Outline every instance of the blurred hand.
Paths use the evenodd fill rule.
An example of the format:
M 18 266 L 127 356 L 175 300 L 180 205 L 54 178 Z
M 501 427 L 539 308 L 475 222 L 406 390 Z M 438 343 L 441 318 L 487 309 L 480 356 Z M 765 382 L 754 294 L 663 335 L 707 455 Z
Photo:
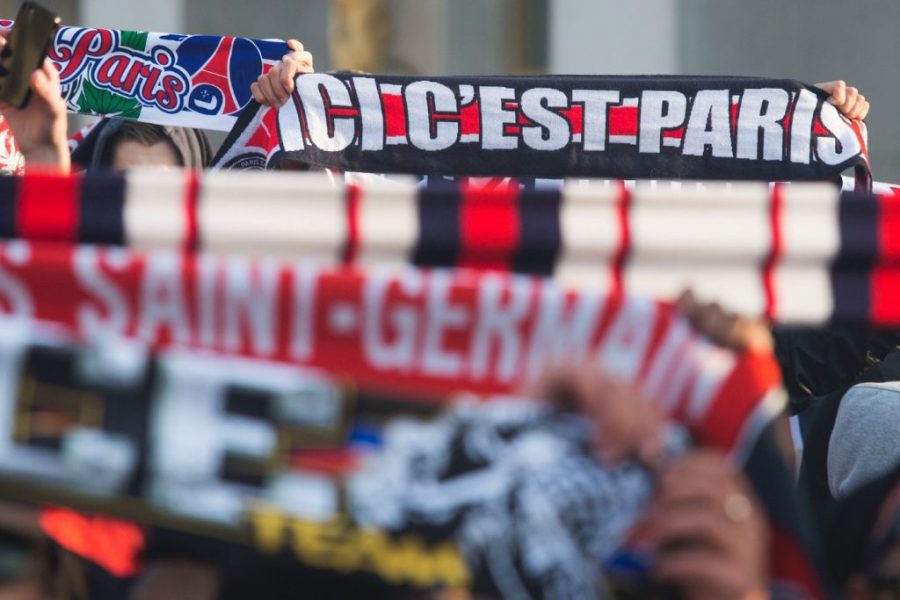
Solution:
M 251 84 L 251 90 L 254 100 L 264 106 L 280 107 L 287 101 L 290 95 L 294 90 L 294 78 L 299 73 L 310 73 L 314 72 L 312 53 L 304 50 L 303 44 L 292 38 L 287 43 L 291 51 L 282 58 L 281 62 L 275 65 L 268 73 L 260 75 L 255 83 Z
M 856 119 L 860 120 L 865 119 L 869 111 L 869 104 L 865 97 L 861 94 L 857 88 L 847 86 L 844 80 L 837 80 L 828 82 L 818 83 L 814 85 L 829 94 L 828 101 L 837 107 L 840 112 L 850 119 Z
M 163 599 L 212 600 L 217 597 L 220 583 L 218 571 L 213 565 L 187 560 L 163 560 L 148 565 L 130 591 L 130 600 L 156 600 Z
M 70 159 L 67 144 L 67 115 L 65 102 L 62 98 L 58 72 L 49 59 L 45 59 L 42 67 L 35 70 L 30 79 L 31 96 L 27 105 L 22 110 L 0 101 L 0 112 L 7 121 L 19 148 L 25 158 L 26 170 L 38 166 L 45 169 L 50 168 L 67 173 L 70 168 Z M 7 44 L 5 37 L 0 33 L 0 50 Z
M 656 495 L 651 505 L 645 527 L 656 546 L 654 578 L 678 587 L 686 600 L 743 600 L 768 598 L 767 588 L 768 576 L 767 565 L 768 531 L 765 516 L 746 479 L 729 464 L 724 457 L 711 451 L 693 451 L 672 464 L 659 479 Z
M 682 314 L 698 332 L 706 336 L 716 343 L 726 348 L 740 352 L 746 350 L 770 352 L 775 347 L 769 326 L 763 320 L 748 318 L 726 311 L 717 303 L 699 303 L 694 297 L 691 291 L 687 290 L 677 299 L 677 305 Z
M 559 365 L 548 369 L 532 384 L 523 391 L 526 397 L 543 399 L 567 409 L 574 409 L 585 415 L 595 426 L 597 431 L 596 450 L 598 456 L 605 464 L 615 464 L 626 458 L 634 458 L 653 470 L 663 455 L 665 426 L 663 413 L 658 404 L 642 396 L 637 386 L 604 373 L 595 363 L 586 360 L 580 363 Z

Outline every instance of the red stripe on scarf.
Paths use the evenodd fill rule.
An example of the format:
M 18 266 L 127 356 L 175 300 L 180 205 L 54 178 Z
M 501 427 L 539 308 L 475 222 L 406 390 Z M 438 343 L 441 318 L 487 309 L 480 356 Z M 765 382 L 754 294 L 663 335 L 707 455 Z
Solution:
M 900 257 L 900 196 L 892 194 L 877 194 L 878 208 L 877 236 L 878 242 L 878 265 L 873 269 L 870 283 L 871 311 L 871 321 L 877 324 L 900 323 L 900 304 L 897 300 L 900 296 L 900 270 L 896 265 Z
M 891 194 L 877 194 L 879 217 L 877 225 L 878 249 L 881 263 L 900 263 L 900 195 L 893 193 Z
M 833 137 L 833 135 L 823 124 L 819 115 L 816 115 L 813 124 L 813 135 L 821 137 Z
M 17 228 L 22 238 L 36 240 L 73 241 L 77 239 L 80 187 L 80 177 L 72 177 L 51 173 L 28 174 L 20 180 L 17 208 Z
M 199 184 L 198 178 L 194 170 L 187 170 L 186 174 L 184 202 L 185 224 L 184 250 L 189 252 L 197 250 L 199 243 L 198 208 Z
M 671 328 L 676 311 L 675 307 L 671 305 L 665 305 L 660 307 L 657 318 L 652 324 L 653 329 L 647 351 L 637 375 L 638 381 L 644 381 L 647 376 L 653 360 L 660 348 L 661 343 Z
M 387 137 L 401 137 L 405 138 L 407 134 L 407 129 L 405 107 L 402 96 L 398 94 L 388 93 L 382 93 L 382 103 L 384 112 L 385 126 L 385 133 Z
M 559 110 L 559 114 L 566 118 L 569 124 L 572 135 L 579 135 L 583 133 L 584 117 L 583 105 L 574 103 L 569 108 Z
M 462 248 L 457 262 L 457 266 L 508 270 L 520 238 L 518 211 L 519 186 L 513 181 L 491 181 L 485 184 L 474 184 L 469 180 L 465 180 L 461 185 L 460 226 Z
M 634 136 L 638 135 L 638 110 L 637 106 L 612 106 L 609 110 L 609 124 L 608 122 L 609 135 L 616 136 Z
M 858 120 L 852 120 L 850 123 L 850 127 L 854 134 L 861 148 L 862 155 L 867 163 L 870 163 L 869 154 L 865 137 L 863 134 L 862 122 Z
M 746 351 L 739 358 L 737 363 L 716 395 L 713 401 L 697 422 L 689 424 L 693 434 L 702 445 L 712 447 L 725 452 L 731 452 L 740 438 L 740 434 L 752 415 L 759 407 L 761 398 L 765 397 L 768 391 L 778 386 L 781 378 L 778 365 L 771 352 L 760 352 Z
M 90 516 L 66 509 L 58 508 L 49 508 L 42 511 L 39 520 L 41 530 L 64 548 L 102 567 L 116 577 L 130 577 L 136 575 L 140 567 L 139 555 L 145 544 L 143 531 L 135 524 L 111 518 Z
M 780 184 L 776 184 L 772 190 L 770 200 L 769 220 L 771 236 L 770 251 L 764 263 L 762 276 L 765 300 L 764 314 L 767 319 L 773 319 L 778 310 L 778 301 L 775 287 L 774 274 L 776 265 L 780 261 L 783 251 L 782 219 L 783 209 L 783 191 Z
M 806 552 L 797 540 L 787 531 L 770 518 L 770 550 L 769 555 L 770 577 L 772 581 L 788 586 L 794 591 L 798 585 L 803 587 L 802 592 L 806 598 L 827 598 L 816 570 L 810 562 Z
M 346 475 L 359 468 L 364 459 L 364 454 L 352 448 L 342 448 L 338 449 L 309 449 L 300 451 L 291 457 L 292 464 L 299 469 L 332 475 Z
M 630 249 L 631 241 L 630 220 L 631 192 L 625 187 L 624 182 L 618 182 L 620 187 L 616 210 L 619 233 L 618 245 L 612 262 L 611 285 L 611 296 L 620 296 L 624 289 L 624 271 Z
M 460 108 L 460 135 L 465 136 L 480 137 L 481 127 L 480 102 L 476 100 L 471 103 Z
M 342 253 L 342 262 L 346 265 L 353 264 L 356 260 L 358 255 L 360 238 L 359 205 L 361 193 L 361 188 L 355 184 L 349 184 L 346 188 L 345 205 L 347 229 L 345 243 Z

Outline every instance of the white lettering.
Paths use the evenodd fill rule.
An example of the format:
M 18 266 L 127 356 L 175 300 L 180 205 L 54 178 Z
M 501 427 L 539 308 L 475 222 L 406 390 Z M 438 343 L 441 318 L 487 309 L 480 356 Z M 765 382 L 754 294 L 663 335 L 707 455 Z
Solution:
M 673 91 L 644 91 L 641 96 L 640 105 L 639 147 L 640 153 L 659 153 L 661 148 L 661 138 L 662 130 L 674 128 L 682 124 L 685 118 L 687 101 L 683 94 Z
M 293 282 L 293 307 L 292 314 L 293 324 L 291 340 L 290 355 L 294 360 L 303 361 L 307 360 L 313 355 L 314 349 L 316 314 L 316 299 L 319 270 L 307 263 L 297 263 L 292 270 Z
M 583 143 L 585 151 L 603 151 L 606 147 L 608 109 L 610 104 L 618 103 L 620 99 L 619 91 L 593 90 L 574 90 L 572 94 L 573 102 L 580 102 L 584 104 L 583 117 Z
M 738 115 L 737 136 L 737 158 L 755 160 L 759 158 L 759 149 L 758 145 L 759 131 L 763 132 L 762 160 L 782 160 L 784 130 L 779 122 L 786 116 L 790 95 L 784 90 L 775 88 L 745 89 L 741 102 Z
M 600 295 L 596 293 L 583 292 L 577 296 L 572 306 L 567 306 L 565 291 L 552 282 L 546 282 L 541 284 L 538 296 L 538 312 L 531 337 L 527 362 L 528 376 L 534 376 L 549 365 L 566 360 L 576 361 L 588 355 L 591 339 L 594 334 L 604 304 Z
M 128 301 L 116 282 L 106 277 L 99 263 L 99 250 L 93 246 L 77 246 L 73 254 L 74 272 L 77 280 L 87 293 L 94 296 L 96 304 L 86 302 L 79 305 L 76 310 L 77 329 L 85 334 L 121 335 L 125 332 L 130 316 Z
M 176 343 L 185 344 L 190 340 L 189 321 L 183 288 L 180 255 L 171 251 L 148 254 L 143 276 L 140 305 L 140 320 L 138 326 L 138 334 L 142 340 L 149 342 L 157 341 L 162 328 L 167 327 Z
M 479 86 L 482 133 L 483 138 L 482 142 L 483 148 L 487 150 L 514 149 L 518 147 L 518 136 L 505 136 L 504 131 L 505 125 L 516 123 L 516 111 L 505 109 L 503 105 L 505 101 L 515 100 L 515 90 L 511 88 L 491 86 Z
M 516 277 L 511 280 L 507 277 L 496 274 L 487 274 L 482 279 L 479 287 L 478 308 L 478 316 L 471 346 L 469 371 L 474 379 L 483 379 L 488 373 L 491 355 L 491 349 L 495 341 L 499 345 L 500 355 L 497 365 L 497 378 L 502 381 L 509 381 L 515 374 L 521 352 L 522 344 L 520 331 L 522 322 L 528 311 L 531 293 L 531 284 L 526 278 Z M 508 281 L 510 296 L 505 306 L 501 305 L 501 296 Z
M 362 125 L 361 148 L 365 151 L 381 151 L 384 146 L 385 131 L 381 97 L 375 79 L 367 77 L 353 77 L 353 84 L 359 104 Z
M 242 257 L 232 257 L 226 264 L 226 286 L 224 316 L 224 348 L 229 351 L 239 351 L 242 347 L 241 325 L 243 320 L 249 324 L 251 348 L 254 353 L 264 356 L 273 354 L 276 348 L 275 337 L 275 315 L 278 293 L 279 271 L 278 264 L 272 259 L 262 259 L 252 264 L 249 259 Z
M 431 274 L 427 291 L 426 327 L 422 357 L 422 369 L 425 374 L 450 377 L 460 377 L 462 369 L 462 356 L 444 348 L 445 335 L 448 330 L 464 328 L 469 319 L 469 314 L 463 307 L 452 304 L 449 297 L 452 286 L 452 276 L 445 272 L 436 271 Z
M 385 318 L 381 318 L 393 277 L 383 272 L 376 272 L 366 281 L 364 291 L 364 323 L 362 341 L 364 354 L 368 362 L 378 369 L 396 369 L 402 371 L 409 371 L 415 358 L 416 342 L 418 327 L 418 313 L 415 307 L 401 305 L 390 309 Z M 399 287 L 409 296 L 421 294 L 422 288 L 422 277 L 417 271 L 408 271 L 398 281 Z M 388 330 L 394 332 L 393 340 L 389 339 Z
M 692 105 L 683 143 L 683 154 L 688 155 L 703 156 L 707 146 L 711 147 L 712 157 L 733 157 L 733 153 L 730 120 L 730 99 L 728 90 L 699 90 L 696 95 Z
M 812 140 L 812 130 L 815 113 L 819 101 L 816 95 L 809 90 L 802 89 L 795 104 L 791 120 L 791 161 L 795 163 L 809 164 L 811 160 Z
M 855 156 L 861 152 L 862 148 L 856 134 L 849 124 L 831 103 L 826 102 L 822 104 L 820 116 L 823 125 L 834 135 L 836 139 L 829 137 L 818 137 L 817 142 L 817 154 L 820 160 L 828 165 L 837 165 Z M 836 148 L 839 141 L 841 149 Z
M 356 133 L 355 120 L 351 117 L 339 117 L 329 118 L 326 108 L 326 97 L 328 105 L 341 108 L 353 108 L 349 92 L 343 83 L 332 75 L 321 73 L 310 73 L 296 78 L 297 93 L 302 105 L 310 141 L 320 149 L 333 152 L 342 151 L 352 143 Z
M 571 137 L 570 126 L 566 118 L 549 108 L 568 108 L 568 101 L 566 95 L 562 91 L 546 88 L 533 88 L 524 92 L 521 99 L 521 108 L 524 116 L 538 124 L 537 126 L 526 126 L 522 128 L 522 135 L 524 143 L 533 149 L 550 151 L 560 149 L 567 145 Z
M 411 143 L 420 149 L 430 151 L 438 151 L 446 149 L 456 143 L 459 133 L 459 123 L 452 121 L 434 121 L 434 112 L 456 113 L 459 109 L 456 97 L 452 90 L 445 85 L 429 81 L 416 81 L 406 87 L 405 92 L 409 124 L 409 138 Z

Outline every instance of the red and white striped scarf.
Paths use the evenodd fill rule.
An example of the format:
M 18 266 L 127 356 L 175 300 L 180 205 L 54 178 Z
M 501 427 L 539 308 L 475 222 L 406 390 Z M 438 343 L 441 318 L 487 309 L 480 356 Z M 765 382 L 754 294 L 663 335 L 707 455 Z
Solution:
M 816 324 L 835 319 L 885 325 L 900 324 L 900 311 L 895 300 L 898 287 L 896 235 L 898 196 L 891 187 L 881 194 L 842 193 L 831 184 L 771 186 L 764 184 L 638 185 L 633 188 L 609 181 L 569 182 L 557 188 L 525 188 L 513 182 L 438 182 L 419 187 L 410 182 L 373 180 L 366 184 L 335 185 L 322 175 L 211 173 L 199 179 L 191 173 L 132 172 L 126 175 L 42 176 L 0 179 L 0 238 L 123 245 L 139 250 L 170 249 L 309 260 L 323 264 L 400 270 L 407 266 L 487 269 L 551 277 L 563 288 L 620 291 L 670 299 L 686 287 L 742 313 L 763 315 L 782 323 Z

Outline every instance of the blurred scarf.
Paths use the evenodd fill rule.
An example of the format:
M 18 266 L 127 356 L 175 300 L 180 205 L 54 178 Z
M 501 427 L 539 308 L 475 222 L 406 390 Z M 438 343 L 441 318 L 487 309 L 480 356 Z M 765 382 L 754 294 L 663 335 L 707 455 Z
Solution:
M 24 174 L 24 158 L 19 150 L 14 137 L 5 119 L 0 116 L 0 174 L 5 175 L 20 175 Z

